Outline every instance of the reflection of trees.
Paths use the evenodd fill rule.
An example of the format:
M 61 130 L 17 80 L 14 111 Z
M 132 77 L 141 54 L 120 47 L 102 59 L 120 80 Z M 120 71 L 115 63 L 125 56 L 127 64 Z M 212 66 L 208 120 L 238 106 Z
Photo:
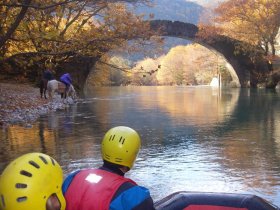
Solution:
M 160 144 L 165 139 L 175 139 L 172 137 L 173 129 L 173 125 L 177 131 L 180 126 L 184 127 L 188 125 L 193 127 L 208 126 L 212 127 L 218 122 L 222 123 L 231 115 L 239 98 L 240 89 L 236 89 L 228 91 L 221 91 L 218 89 L 212 89 L 208 87 L 204 88 L 177 87 L 159 87 L 134 87 L 94 88 L 92 93 L 94 97 L 90 107 L 91 111 L 96 114 L 96 120 L 99 120 L 100 124 L 115 123 L 124 123 L 128 122 L 130 126 L 140 129 L 139 131 L 145 139 L 153 139 Z M 148 118 L 146 114 L 140 114 L 143 112 L 151 113 Z M 155 132 L 157 136 L 150 136 Z M 181 135 L 185 135 L 185 130 Z M 140 112 L 138 107 L 140 107 Z
M 95 153 L 96 149 L 92 149 L 95 144 L 99 144 L 100 139 L 93 138 L 100 132 L 99 126 L 100 128 L 99 122 L 95 122 L 95 118 L 89 119 L 84 116 L 77 115 L 77 107 L 73 106 L 66 110 L 53 112 L 41 117 L 32 127 L 28 128 L 16 125 L 9 127 L 2 135 L 6 134 L 5 138 L 1 136 L 1 140 L 6 139 L 5 142 L 0 144 L 1 153 L 0 156 L 0 172 L 12 160 L 18 157 L 19 155 L 31 152 L 44 152 L 54 157 L 62 166 L 66 167 L 69 163 L 69 159 L 82 159 L 97 156 L 99 156 L 99 153 Z M 84 126 L 88 123 L 93 126 Z M 82 142 L 84 138 L 86 141 Z
M 243 99 L 238 101 L 236 109 L 229 120 L 219 124 L 210 131 L 218 134 L 217 139 L 207 139 L 208 148 L 211 150 L 216 146 L 217 155 L 222 158 L 217 158 L 217 161 L 226 168 L 224 172 L 227 173 L 235 174 L 241 177 L 246 185 L 251 188 L 271 189 L 266 186 L 277 186 L 279 183 L 279 179 L 278 175 L 269 173 L 272 169 L 275 170 L 275 165 L 280 165 L 280 157 L 278 149 L 279 147 L 279 135 L 277 132 L 280 126 L 279 117 L 279 110 L 275 109 L 280 105 L 277 94 L 272 92 L 263 92 L 266 90 L 246 90 L 241 92 L 241 95 L 245 94 L 250 97 L 240 97 Z M 263 95 L 266 95 L 265 101 Z M 227 171 L 227 169 L 235 169 Z
M 159 87 L 125 87 L 103 88 L 97 88 L 93 89 L 94 101 L 90 106 L 100 122 L 105 123 L 109 121 L 111 116 L 105 113 L 111 113 L 114 109 L 114 118 L 119 113 L 120 117 L 125 117 L 127 112 L 127 106 L 140 106 L 142 110 L 152 110 L 157 106 L 161 112 L 166 114 L 170 119 L 183 120 L 188 119 L 192 120 L 192 123 L 196 125 L 209 124 L 220 122 L 222 123 L 234 110 L 239 97 L 239 93 L 240 89 L 236 89 L 229 91 L 222 91 L 219 89 L 212 89 L 208 87 L 204 88 L 165 87 Z
M 39 137 L 41 144 L 42 152 L 44 153 L 48 152 L 46 150 L 45 142 L 45 138 L 44 134 L 45 128 L 44 123 L 41 122 L 43 121 L 39 121 Z
M 5 164 L 23 154 L 30 152 L 46 152 L 51 153 L 55 147 L 55 139 L 52 131 L 45 129 L 43 124 L 39 122 L 33 126 L 29 128 L 24 127 L 17 125 L 9 126 L 5 132 L 6 136 L 5 143 L 1 143 L 1 147 L 0 148 L 2 152 L 0 156 L 1 162 L 0 169 L 1 172 Z
M 144 96 L 139 98 L 140 106 L 144 107 L 148 109 L 155 106 L 159 106 L 163 110 L 172 118 L 185 120 L 186 119 L 190 119 L 191 123 L 199 126 L 203 124 L 210 124 L 218 122 L 223 122 L 226 116 L 231 115 L 235 108 L 235 106 L 239 97 L 239 89 L 229 92 L 231 93 L 221 91 L 220 89 L 202 88 L 182 88 L 178 87 L 165 89 L 165 87 L 156 87 L 157 91 L 156 94 L 141 94 Z M 143 91 L 149 91 L 149 89 L 143 89 Z
M 268 139 L 275 140 L 277 135 L 276 127 L 279 127 L 279 122 L 277 116 L 279 115 L 279 111 L 274 108 L 278 106 L 279 103 L 277 94 L 273 92 L 268 92 L 271 90 L 254 90 L 256 89 L 248 90 L 247 89 L 241 92 L 241 98 L 236 105 L 237 106 L 230 119 L 225 123 L 218 127 L 217 131 L 222 135 L 229 132 L 240 132 L 241 136 L 243 130 L 240 130 L 240 127 L 244 129 L 245 133 L 249 131 L 248 124 L 255 127 L 254 131 L 255 130 L 259 131 L 259 133 L 252 133 L 252 137 L 261 141 L 261 139 Z M 265 101 L 263 95 L 266 95 Z M 246 97 L 242 97 L 242 95 L 246 95 Z

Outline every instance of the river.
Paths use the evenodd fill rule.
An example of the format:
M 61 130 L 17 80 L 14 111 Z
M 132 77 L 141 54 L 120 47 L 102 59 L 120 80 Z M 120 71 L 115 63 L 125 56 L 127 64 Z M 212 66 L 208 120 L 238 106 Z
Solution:
M 134 167 L 127 175 L 139 184 L 149 188 L 153 199 L 157 200 L 177 191 L 227 192 L 256 194 L 279 206 L 280 201 L 280 90 L 272 91 L 261 89 L 214 89 L 210 87 L 103 87 L 93 89 L 87 93 L 87 97 L 69 108 L 41 116 L 32 127 L 11 126 L 0 131 L 0 171 L 13 159 L 24 153 L 37 151 L 46 153 L 54 157 L 62 166 L 65 174 L 77 169 L 87 167 L 98 167 L 102 161 L 100 157 L 100 143 L 104 134 L 109 128 L 120 125 L 129 126 L 137 130 L 142 138 L 142 148 Z

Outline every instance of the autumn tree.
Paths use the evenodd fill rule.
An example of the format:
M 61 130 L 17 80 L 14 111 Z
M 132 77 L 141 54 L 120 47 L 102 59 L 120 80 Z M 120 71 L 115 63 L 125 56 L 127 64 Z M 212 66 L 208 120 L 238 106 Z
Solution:
M 130 84 L 130 78 L 131 74 L 130 67 L 130 61 L 126 59 L 119 56 L 115 56 L 105 55 L 96 63 L 94 71 L 90 74 L 90 78 L 87 80 L 94 86 L 117 86 Z
M 258 46 L 264 50 L 266 57 L 270 54 L 273 56 L 275 55 L 275 49 L 276 37 L 278 33 L 280 24 L 280 0 L 229 0 L 220 4 L 215 10 L 217 16 L 216 21 L 223 30 L 224 34 L 228 36 L 244 42 L 249 44 L 243 47 L 243 50 L 248 48 L 250 46 Z
M 16 55 L 21 53 L 46 54 L 61 56 L 67 56 L 76 54 L 80 54 L 94 56 L 101 54 L 130 38 L 134 36 L 144 37 L 143 33 L 140 30 L 141 26 L 145 28 L 139 16 L 137 16 L 126 10 L 125 5 L 115 3 L 113 4 L 103 3 L 98 4 L 91 1 L 82 1 L 82 3 L 73 2 L 66 5 L 62 5 L 48 10 L 36 11 L 30 11 L 30 15 L 25 18 L 25 22 L 19 28 L 16 41 L 11 42 L 15 47 L 8 53 L 11 55 Z M 99 19 L 95 19 L 94 17 L 99 15 L 103 17 Z M 18 49 L 15 46 L 25 45 Z M 26 49 L 24 52 L 22 48 Z
M 138 62 L 136 66 L 131 70 L 132 76 L 132 84 L 140 85 L 205 85 L 210 84 L 212 78 L 219 74 L 223 74 L 223 79 L 229 82 L 232 80 L 230 74 L 227 70 L 225 66 L 226 61 L 220 55 L 216 54 L 204 47 L 198 44 L 192 44 L 185 46 L 177 46 L 173 48 L 165 55 L 163 55 L 156 59 L 146 58 Z
M 16 61 L 24 68 L 49 60 L 55 65 L 77 57 L 88 58 L 97 58 L 112 49 L 124 46 L 127 40 L 132 39 L 147 39 L 151 34 L 148 23 L 143 22 L 142 17 L 133 13 L 133 11 L 127 8 L 126 3 L 147 3 L 149 0 L 120 0 L 116 1 L 108 0 L 98 0 L 94 1 L 90 0 L 34 0 L 27 2 L 7 0 L 0 4 L 0 14 L 3 18 L 0 22 L 0 42 L 2 43 L 0 60 L 4 61 Z M 26 9 L 23 14 L 19 15 L 24 7 Z
M 56 7 L 69 4 L 74 2 L 83 4 L 83 0 L 51 0 L 46 1 L 34 0 L 27 0 L 19 1 L 7 0 L 3 0 L 0 4 L 0 13 L 1 17 L 0 24 L 0 48 L 1 50 L 8 40 L 12 38 L 13 33 L 17 30 L 17 28 L 24 19 L 27 12 L 29 8 L 37 10 L 42 10 L 46 11 Z M 91 3 L 96 4 L 103 4 L 115 2 L 140 3 L 138 2 L 147 3 L 150 1 L 148 0 L 119 0 L 115 1 L 105 0 L 97 0 Z
M 160 58 L 156 59 L 149 58 L 145 58 L 144 60 L 138 61 L 134 68 L 131 69 L 131 80 L 132 84 L 137 85 L 157 85 L 158 83 L 156 76 L 159 69 Z

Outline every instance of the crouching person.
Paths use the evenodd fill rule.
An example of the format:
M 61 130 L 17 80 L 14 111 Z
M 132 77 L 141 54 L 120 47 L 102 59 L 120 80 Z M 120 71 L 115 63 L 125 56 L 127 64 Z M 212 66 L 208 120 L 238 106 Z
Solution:
M 51 157 L 45 154 L 39 153 L 28 153 L 12 161 L 4 170 L 0 178 L 0 210 L 65 210 L 65 200 L 62 193 L 63 172 L 59 164 Z

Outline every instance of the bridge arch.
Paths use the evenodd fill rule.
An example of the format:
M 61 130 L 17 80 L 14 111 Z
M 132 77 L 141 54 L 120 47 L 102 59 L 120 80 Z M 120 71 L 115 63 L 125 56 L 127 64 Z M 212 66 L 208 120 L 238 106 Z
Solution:
M 246 53 L 235 54 L 235 46 L 238 42 L 238 41 L 225 36 L 217 35 L 216 37 L 212 37 L 211 40 L 203 39 L 197 39 L 198 28 L 195 24 L 186 23 L 178 21 L 160 20 L 154 20 L 149 22 L 153 30 L 159 31 L 160 35 L 185 39 L 191 40 L 211 50 L 213 50 L 224 57 L 230 65 L 228 68 L 232 77 L 234 81 L 239 81 L 241 87 L 248 87 L 250 86 L 255 87 L 258 81 L 255 76 L 255 72 L 268 72 L 268 69 L 265 60 L 259 60 L 257 64 L 253 62 L 250 58 Z

